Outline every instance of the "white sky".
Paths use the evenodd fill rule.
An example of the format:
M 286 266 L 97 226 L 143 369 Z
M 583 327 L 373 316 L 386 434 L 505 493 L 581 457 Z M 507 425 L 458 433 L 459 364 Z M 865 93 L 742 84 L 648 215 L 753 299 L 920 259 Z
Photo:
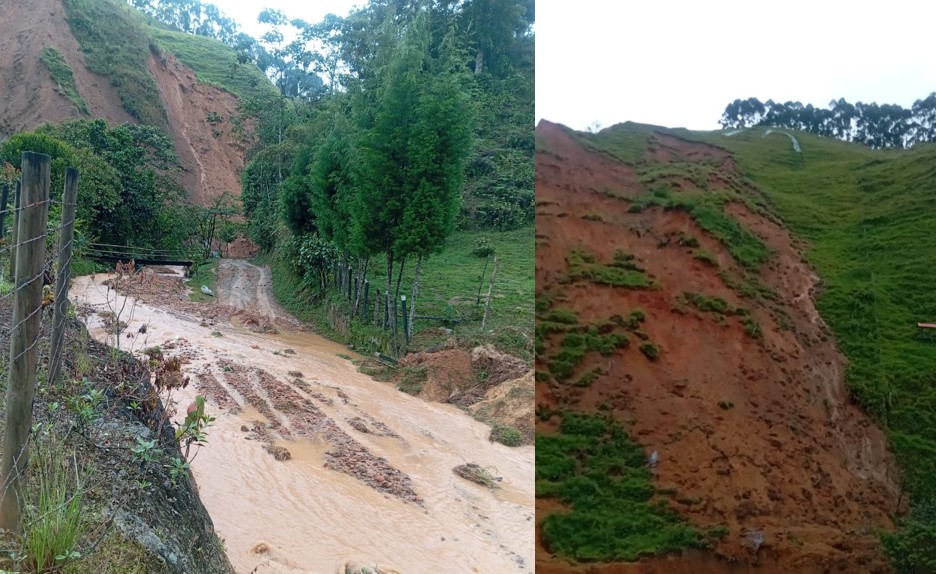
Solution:
M 247 0 L 206 0 L 214 4 L 225 14 L 239 23 L 242 31 L 259 39 L 261 35 L 267 31 L 268 27 L 257 22 L 257 17 L 264 8 L 270 8 L 282 10 L 289 19 L 300 18 L 311 23 L 319 23 L 329 12 L 345 17 L 353 7 L 366 5 L 366 0 L 261 0 L 257 1 Z
M 820 0 L 782 0 L 769 2 L 669 0 L 541 0 L 537 2 L 536 73 L 536 117 L 581 130 L 596 122 L 605 127 L 627 120 L 688 129 L 719 129 L 717 122 L 726 105 L 737 98 L 757 97 L 762 101 L 796 100 L 825 108 L 831 99 L 898 104 L 906 107 L 936 90 L 936 60 L 933 56 L 932 23 L 936 13 L 936 3 L 902 0 L 873 3 Z

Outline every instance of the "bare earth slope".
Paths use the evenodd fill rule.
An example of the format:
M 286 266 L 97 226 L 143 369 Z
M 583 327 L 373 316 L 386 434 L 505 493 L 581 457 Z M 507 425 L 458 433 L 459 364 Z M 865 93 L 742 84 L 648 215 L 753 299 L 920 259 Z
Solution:
M 20 131 L 34 128 L 43 123 L 78 117 L 82 115 L 74 105 L 58 92 L 49 72 L 41 60 L 44 49 L 50 47 L 58 49 L 71 68 L 78 91 L 86 103 L 91 117 L 102 117 L 113 123 L 132 121 L 107 79 L 87 71 L 79 44 L 71 33 L 61 0 L 4 0 L 0 5 L 0 87 L 0 134 L 7 135 Z
M 80 47 L 69 26 L 61 0 L 3 0 L 0 6 L 0 137 L 35 128 L 44 123 L 73 118 L 103 118 L 113 125 L 133 121 L 107 78 L 88 71 Z M 241 188 L 237 172 L 243 167 L 243 148 L 230 132 L 230 117 L 236 113 L 238 102 L 234 95 L 214 86 L 198 82 L 193 71 L 164 51 L 161 57 L 151 56 L 148 69 L 155 79 L 168 117 L 172 137 L 183 168 L 182 181 L 193 200 L 205 206 L 227 190 L 238 196 Z M 78 92 L 88 106 L 89 115 L 85 116 L 67 99 L 57 91 L 49 71 L 41 61 L 43 50 L 48 47 L 59 49 L 72 71 Z M 206 120 L 212 112 L 218 114 L 223 121 L 215 127 Z
M 660 452 L 654 480 L 658 491 L 675 492 L 669 504 L 696 525 L 726 524 L 729 533 L 708 552 L 645 560 L 639 564 L 573 566 L 551 554 L 540 532 L 537 537 L 537 572 L 643 573 L 716 572 L 889 572 L 874 531 L 892 527 L 888 514 L 897 504 L 896 470 L 883 434 L 862 411 L 849 403 L 844 385 L 845 360 L 812 301 L 820 280 L 802 260 L 798 244 L 779 223 L 735 200 L 724 209 L 765 243 L 773 254 L 752 280 L 760 287 L 744 296 L 738 286 L 745 274 L 722 243 L 703 230 L 686 210 L 653 207 L 630 210 L 635 198 L 652 186 L 631 166 L 584 148 L 575 136 L 560 126 L 543 121 L 537 129 L 536 193 L 537 197 L 537 291 L 558 302 L 554 305 L 577 312 L 580 323 L 595 323 L 642 308 L 648 318 L 641 328 L 662 353 L 655 362 L 645 358 L 634 343 L 608 358 L 587 354 L 571 380 L 599 366 L 604 374 L 588 386 L 538 381 L 537 402 L 542 409 L 609 410 L 648 451 Z M 666 180 L 672 190 L 700 194 L 727 187 L 743 195 L 756 193 L 736 174 L 732 157 L 724 150 L 657 132 L 649 136 L 645 160 L 658 170 L 673 162 L 713 165 L 706 182 L 677 177 Z M 637 290 L 576 280 L 558 283 L 569 270 L 568 255 L 582 246 L 600 261 L 611 261 L 618 249 L 636 256 L 635 262 L 661 285 L 658 290 Z M 762 332 L 760 339 L 746 334 L 741 316 L 700 311 L 685 303 L 685 291 L 723 299 L 731 308 L 746 307 Z M 537 522 L 560 508 L 551 500 L 537 500 Z M 751 530 L 763 531 L 764 543 L 755 553 L 744 537 Z M 538 424 L 539 433 L 555 432 L 555 418 Z M 680 244 L 680 236 L 697 238 L 698 248 Z M 709 252 L 717 263 L 700 260 L 697 249 Z

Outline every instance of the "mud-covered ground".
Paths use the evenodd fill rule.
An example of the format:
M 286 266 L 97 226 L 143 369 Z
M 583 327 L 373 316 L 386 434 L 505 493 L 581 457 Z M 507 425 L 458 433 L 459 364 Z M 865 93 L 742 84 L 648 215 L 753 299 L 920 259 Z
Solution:
M 120 347 L 136 350 L 157 346 L 167 355 L 181 357 L 191 385 L 170 398 L 182 412 L 197 392 L 206 396 L 217 421 L 208 431 L 208 442 L 192 464 L 203 500 L 238 572 L 329 572 L 349 560 L 406 573 L 431 572 L 533 572 L 533 447 L 510 448 L 487 440 L 491 429 L 452 405 L 432 403 L 398 392 L 394 386 L 376 382 L 358 372 L 347 349 L 305 331 L 271 296 L 269 271 L 242 261 L 224 259 L 217 268 L 215 303 L 192 303 L 180 278 L 168 269 L 147 269 L 116 281 L 120 292 L 129 295 L 126 303 L 110 289 L 114 276 L 79 277 L 72 292 L 95 337 L 105 337 L 105 326 L 121 321 Z M 453 474 L 453 467 L 472 462 L 487 468 L 497 479 L 498 489 L 488 489 Z

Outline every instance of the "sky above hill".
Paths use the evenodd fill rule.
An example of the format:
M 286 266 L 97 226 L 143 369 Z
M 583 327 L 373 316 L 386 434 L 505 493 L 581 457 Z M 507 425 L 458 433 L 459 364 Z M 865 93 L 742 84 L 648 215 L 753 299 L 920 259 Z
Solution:
M 224 14 L 238 22 L 244 32 L 257 38 L 268 30 L 268 26 L 258 23 L 257 17 L 264 8 L 281 9 L 288 18 L 300 18 L 311 23 L 321 22 L 327 14 L 332 13 L 342 16 L 346 16 L 353 7 L 365 5 L 367 0 L 261 0 L 256 2 L 240 0 L 207 0 L 219 7 Z
M 536 75 L 536 116 L 581 130 L 596 122 L 604 127 L 628 120 L 667 126 L 703 130 L 720 128 L 717 123 L 726 105 L 735 99 L 753 97 L 763 100 L 796 101 L 824 108 L 832 99 L 897 104 L 907 107 L 936 90 L 936 60 L 932 56 L 930 24 L 936 14 L 936 4 L 904 0 L 892 0 L 869 9 L 860 4 L 838 1 L 792 0 L 762 4 L 737 0 L 629 2 L 612 3 L 601 0 L 537 2 Z

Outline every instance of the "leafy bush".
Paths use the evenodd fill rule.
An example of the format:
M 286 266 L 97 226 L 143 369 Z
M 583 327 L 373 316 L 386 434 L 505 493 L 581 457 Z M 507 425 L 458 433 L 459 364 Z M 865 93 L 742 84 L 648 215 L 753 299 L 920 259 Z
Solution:
M 660 353 L 660 349 L 655 345 L 651 343 L 647 342 L 640 345 L 639 349 L 645 356 L 651 360 L 654 360 L 658 358 Z
M 551 514 L 542 521 L 543 537 L 551 551 L 566 558 L 589 562 L 635 561 L 641 556 L 679 551 L 688 548 L 704 546 L 703 537 L 681 518 L 669 511 L 665 503 L 654 504 L 650 502 L 655 492 L 643 451 L 613 419 L 605 416 L 567 412 L 563 414 L 559 433 L 554 435 L 537 435 L 536 440 L 536 497 L 541 498 L 555 498 L 569 506 L 570 511 Z
M 489 440 L 493 442 L 497 442 L 512 447 L 521 446 L 523 443 L 523 434 L 517 429 L 510 426 L 496 426 L 490 431 Z

